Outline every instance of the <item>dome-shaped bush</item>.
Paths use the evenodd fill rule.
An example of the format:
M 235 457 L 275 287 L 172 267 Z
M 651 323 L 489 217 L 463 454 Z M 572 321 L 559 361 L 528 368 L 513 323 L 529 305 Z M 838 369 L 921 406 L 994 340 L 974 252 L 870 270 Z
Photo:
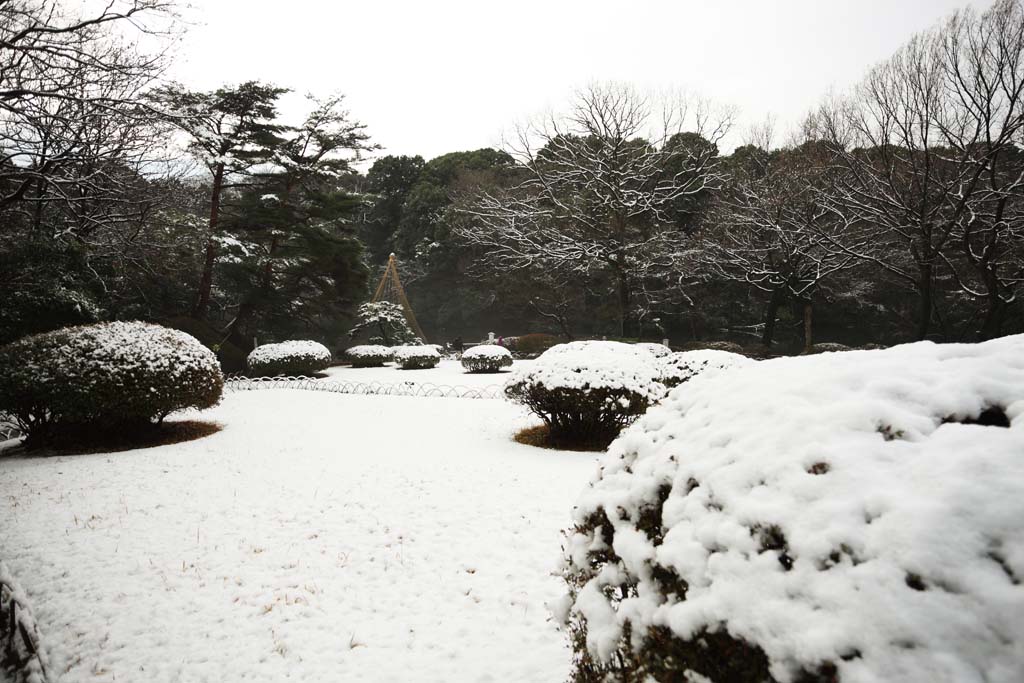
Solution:
M 262 345 L 256 348 L 248 355 L 247 362 L 251 375 L 268 377 L 284 375 L 291 376 L 305 376 L 312 375 L 328 367 L 332 359 L 330 351 L 323 345 L 317 342 L 308 340 L 297 340 Z
M 351 361 L 353 367 L 357 368 L 372 367 L 379 367 L 393 359 L 393 352 L 391 348 L 383 345 L 361 345 L 348 348 L 345 352 L 345 356 Z
M 657 358 L 661 358 L 667 356 L 672 352 L 669 347 L 660 343 L 646 342 L 643 342 L 633 345 L 646 350 Z
M 568 622 L 576 654 L 573 680 L 750 682 L 993 681 L 1024 681 L 1024 529 L 1024 335 L 973 345 L 912 344 L 891 349 L 775 359 L 687 382 L 687 391 L 674 392 L 611 445 L 596 479 L 583 493 L 573 513 L 576 526 L 567 537 L 564 575 L 570 591 L 556 611 Z
M 440 359 L 440 354 L 435 347 L 427 345 L 409 345 L 394 347 L 394 361 L 403 369 L 424 369 L 436 367 Z
M 548 429 L 550 445 L 578 448 L 603 448 L 626 426 L 664 395 L 665 388 L 658 380 L 659 369 L 653 356 L 642 349 L 614 342 L 575 342 L 550 348 L 531 365 L 516 372 L 504 386 L 507 398 L 526 406 L 544 422 Z
M 660 359 L 661 373 L 661 382 L 671 389 L 706 371 L 722 370 L 734 367 L 738 367 L 756 362 L 742 355 L 724 351 L 710 349 L 672 353 Z
M 489 344 L 472 347 L 464 352 L 461 359 L 462 366 L 470 373 L 495 373 L 513 364 L 512 354 L 508 349 L 498 345 Z
M 114 322 L 68 328 L 27 337 L 0 348 L 0 411 L 13 415 L 32 441 L 43 441 L 55 431 L 90 427 L 94 433 L 118 429 L 127 424 L 161 420 L 171 412 L 186 408 L 206 408 L 218 403 L 223 387 L 223 377 L 214 353 L 184 332 L 142 322 Z

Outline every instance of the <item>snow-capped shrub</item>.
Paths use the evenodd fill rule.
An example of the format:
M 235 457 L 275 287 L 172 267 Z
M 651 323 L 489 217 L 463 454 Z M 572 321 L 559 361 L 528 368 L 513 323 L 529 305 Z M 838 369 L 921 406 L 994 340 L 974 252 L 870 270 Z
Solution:
M 1024 335 L 973 345 L 912 344 L 881 351 L 861 351 L 769 360 L 711 377 L 699 375 L 652 410 L 610 447 L 595 481 L 584 491 L 574 511 L 575 526 L 567 538 L 564 571 L 569 590 L 555 612 L 568 623 L 575 650 L 574 680 L 747 682 L 752 681 L 930 681 L 1024 681 L 1024 527 Z
M 247 362 L 251 375 L 269 377 L 282 375 L 295 376 L 312 375 L 328 367 L 332 359 L 330 351 L 323 345 L 317 342 L 308 340 L 296 340 L 277 343 L 266 344 L 257 347 L 248 355 Z
M 512 354 L 506 347 L 490 344 L 484 344 L 467 349 L 462 355 L 461 362 L 466 371 L 472 373 L 495 373 L 513 364 Z
M 650 363 L 653 357 L 651 353 L 638 344 L 628 344 L 614 341 L 592 340 L 584 340 L 558 344 L 545 351 L 540 357 L 549 357 L 564 354 L 571 354 L 580 352 L 598 355 L 609 354 L 615 354 L 620 357 L 632 357 Z
M 708 370 L 719 370 L 746 365 L 755 362 L 745 356 L 725 351 L 715 350 L 698 350 L 672 353 L 665 357 L 659 359 L 661 370 L 660 380 L 669 388 L 675 387 Z
M 829 343 L 825 343 L 813 344 L 810 349 L 810 353 L 840 352 L 852 350 L 850 346 L 838 343 Z
M 394 361 L 403 369 L 423 369 L 436 367 L 440 359 L 440 354 L 434 346 L 424 345 L 409 345 L 394 347 Z
M 346 357 L 351 361 L 353 367 L 357 368 L 372 367 L 379 367 L 393 359 L 393 352 L 391 348 L 381 345 L 361 345 L 348 348 L 345 352 Z
M 24 338 L 0 348 L 0 411 L 14 416 L 31 441 L 44 441 L 55 431 L 88 427 L 94 432 L 115 431 L 127 425 L 161 420 L 171 412 L 186 408 L 206 408 L 218 403 L 223 387 L 223 377 L 215 354 L 185 332 L 141 322 L 113 322 L 67 328 Z
M 657 358 L 662 358 L 672 353 L 671 349 L 667 346 L 663 344 L 650 342 L 642 342 L 634 345 L 634 346 L 645 349 Z
M 742 346 L 734 342 L 724 341 L 697 341 L 685 343 L 681 345 L 682 349 L 686 351 L 695 350 L 716 350 L 739 354 L 744 354 L 744 350 Z
M 658 368 L 655 358 L 642 349 L 636 349 L 631 345 L 614 342 L 575 342 L 554 347 L 543 354 L 531 366 L 517 371 L 506 384 L 504 390 L 507 397 L 526 406 L 544 422 L 548 429 L 551 444 L 556 446 L 602 448 L 615 438 L 619 432 L 664 395 L 665 388 L 658 380 Z

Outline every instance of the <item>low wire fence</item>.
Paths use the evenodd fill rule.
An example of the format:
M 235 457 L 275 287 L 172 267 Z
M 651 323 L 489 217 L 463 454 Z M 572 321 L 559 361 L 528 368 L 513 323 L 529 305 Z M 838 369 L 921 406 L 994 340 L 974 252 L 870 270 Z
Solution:
M 298 377 L 228 377 L 224 385 L 227 389 L 233 391 L 249 391 L 265 389 L 293 389 L 347 394 L 420 397 L 462 398 L 473 399 L 498 399 L 503 397 L 502 385 L 478 387 L 409 382 L 394 383 L 334 381 L 302 376 Z

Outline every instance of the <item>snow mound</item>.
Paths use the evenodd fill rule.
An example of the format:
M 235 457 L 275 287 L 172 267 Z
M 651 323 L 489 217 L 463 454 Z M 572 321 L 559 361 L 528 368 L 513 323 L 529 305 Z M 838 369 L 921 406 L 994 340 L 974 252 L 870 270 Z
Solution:
M 393 348 L 394 360 L 404 369 L 422 369 L 435 367 L 440 360 L 440 353 L 436 347 L 432 345 L 406 345 Z
M 667 356 L 672 353 L 671 349 L 667 346 L 660 343 L 643 342 L 633 345 L 646 350 L 657 358 L 661 358 Z
M 697 376 L 613 442 L 597 476 L 579 500 L 567 541 L 564 574 L 571 591 L 558 610 L 576 635 L 578 662 L 618 679 L 628 667 L 636 679 L 682 677 L 681 662 L 712 681 L 745 680 L 734 667 L 742 663 L 777 680 L 902 681 L 1012 683 L 1024 678 L 1024 433 L 1024 335 L 973 345 L 919 343 L 890 349 L 771 360 L 751 364 L 742 371 Z
M 700 350 L 672 353 L 660 359 L 662 370 L 662 380 L 668 387 L 674 387 L 687 381 L 699 374 L 710 371 L 715 372 L 735 367 L 741 367 L 756 362 L 743 355 L 721 350 L 705 349 Z
M 247 357 L 248 366 L 253 373 L 270 375 L 291 374 L 311 374 L 324 369 L 330 365 L 332 357 L 330 351 L 322 344 L 309 340 L 294 340 L 284 342 L 261 345 L 254 349 Z

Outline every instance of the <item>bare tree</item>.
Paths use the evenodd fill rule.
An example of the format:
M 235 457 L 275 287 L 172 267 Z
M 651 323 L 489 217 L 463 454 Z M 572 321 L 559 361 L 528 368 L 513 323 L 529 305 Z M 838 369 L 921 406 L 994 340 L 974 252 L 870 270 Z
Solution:
M 717 144 L 730 126 L 731 115 L 714 113 L 706 103 L 678 99 L 657 104 L 624 85 L 594 85 L 578 93 L 567 116 L 550 115 L 539 123 L 521 128 L 510 152 L 525 169 L 525 179 L 507 192 L 483 191 L 464 210 L 477 219 L 457 232 L 464 241 L 480 250 L 487 267 L 501 271 L 535 269 L 559 271 L 582 283 L 600 276 L 612 281 L 618 306 L 619 334 L 625 336 L 633 305 L 633 293 L 642 281 L 667 272 L 679 261 L 675 257 L 692 229 L 694 203 L 719 185 L 722 178 L 718 165 Z
M 829 146 L 842 173 L 821 198 L 850 223 L 859 238 L 833 244 L 839 250 L 875 264 L 911 285 L 918 297 L 917 339 L 929 336 L 937 305 L 936 279 L 940 271 L 954 274 L 965 293 L 989 301 L 985 335 L 998 329 L 999 312 L 1010 296 L 1007 287 L 1018 283 L 1019 272 L 1003 263 L 1020 230 L 1008 223 L 1006 209 L 1020 189 L 1019 171 L 1009 169 L 1024 122 L 1021 106 L 1024 35 L 1020 0 L 1001 0 L 983 16 L 967 11 L 956 14 L 947 24 L 914 37 L 889 60 L 874 68 L 852 97 L 822 107 L 815 120 L 816 132 Z M 974 287 L 957 274 L 960 257 L 974 270 L 980 286 Z
M 774 151 L 754 150 L 744 167 L 735 169 L 732 180 L 716 205 L 709 229 L 702 237 L 705 247 L 698 252 L 704 268 L 717 277 L 749 284 L 769 295 L 763 321 L 761 342 L 768 348 L 773 342 L 779 309 L 789 301 L 802 305 L 804 320 L 804 347 L 808 350 L 812 343 L 812 314 L 814 300 L 820 288 L 832 276 L 859 263 L 858 259 L 846 251 L 833 248 L 833 242 L 844 239 L 850 228 L 843 215 L 819 200 L 828 154 L 817 143 L 809 142 L 796 148 Z

